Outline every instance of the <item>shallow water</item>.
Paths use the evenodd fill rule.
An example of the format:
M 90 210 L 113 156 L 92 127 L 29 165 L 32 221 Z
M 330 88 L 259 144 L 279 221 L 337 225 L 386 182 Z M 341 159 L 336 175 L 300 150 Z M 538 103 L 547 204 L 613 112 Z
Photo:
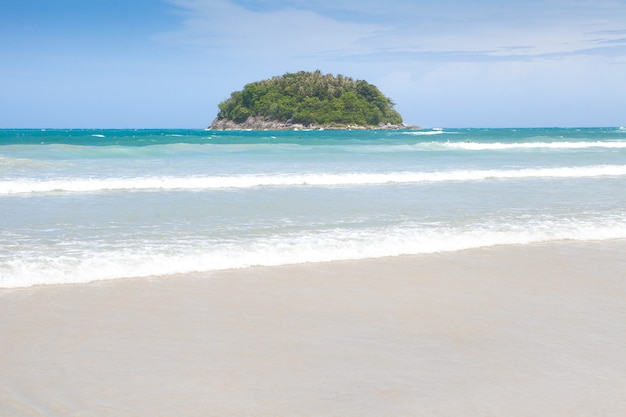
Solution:
M 242 268 L 255 265 L 271 265 L 429 253 L 495 245 L 567 240 L 587 241 L 626 238 L 626 130 L 619 128 L 556 129 L 465 129 L 406 131 L 263 131 L 235 132 L 180 130 L 0 130 L 0 288 Z

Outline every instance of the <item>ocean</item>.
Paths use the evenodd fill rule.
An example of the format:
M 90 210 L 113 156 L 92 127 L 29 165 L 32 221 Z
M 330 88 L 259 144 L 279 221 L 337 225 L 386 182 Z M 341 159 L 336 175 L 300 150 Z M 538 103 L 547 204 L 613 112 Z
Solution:
M 489 246 L 561 241 L 602 241 L 626 239 L 626 129 L 620 128 L 459 129 L 319 131 L 102 130 L 0 129 L 0 289 L 235 269 L 241 268 L 445 252 Z

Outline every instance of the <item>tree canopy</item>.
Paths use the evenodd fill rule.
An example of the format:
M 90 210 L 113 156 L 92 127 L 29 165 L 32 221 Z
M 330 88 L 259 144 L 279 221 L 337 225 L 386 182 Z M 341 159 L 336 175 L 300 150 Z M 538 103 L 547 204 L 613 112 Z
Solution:
M 347 125 L 376 126 L 382 124 L 401 124 L 402 119 L 399 113 L 393 109 L 395 104 L 380 92 L 378 88 L 363 80 L 357 80 L 341 75 L 323 74 L 318 70 L 314 72 L 305 72 L 289 73 L 266 80 L 255 82 L 245 85 L 242 91 L 233 92 L 229 98 L 219 104 L 218 120 L 231 120 L 241 124 L 250 117 L 262 117 L 267 120 L 297 123 L 305 125 Z

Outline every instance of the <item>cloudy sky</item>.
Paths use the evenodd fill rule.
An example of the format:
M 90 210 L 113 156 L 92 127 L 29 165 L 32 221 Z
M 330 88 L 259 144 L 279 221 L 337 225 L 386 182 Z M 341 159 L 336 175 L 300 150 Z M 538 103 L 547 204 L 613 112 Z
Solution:
M 405 122 L 433 127 L 626 126 L 626 0 L 163 0 L 1 0 L 0 5 L 0 128 L 16 127 L 171 128 L 205 128 L 217 114 L 217 104 L 247 83 L 301 70 L 341 74 L 373 83 L 394 101 Z

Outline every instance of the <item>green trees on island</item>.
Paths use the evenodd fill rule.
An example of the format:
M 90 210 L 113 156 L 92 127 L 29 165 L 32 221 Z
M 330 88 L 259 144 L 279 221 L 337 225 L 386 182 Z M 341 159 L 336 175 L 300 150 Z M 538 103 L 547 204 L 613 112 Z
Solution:
M 321 126 L 342 125 L 376 126 L 382 124 L 401 124 L 402 119 L 399 113 L 393 109 L 394 103 L 380 92 L 377 87 L 362 80 L 357 80 L 341 75 L 323 74 L 318 70 L 314 72 L 305 72 L 289 73 L 266 80 L 255 82 L 245 85 L 242 91 L 233 92 L 229 98 L 218 105 L 219 109 L 217 120 L 231 120 L 237 123 L 244 123 L 250 116 L 263 118 L 266 120 L 296 123 L 306 125 L 317 125 Z

